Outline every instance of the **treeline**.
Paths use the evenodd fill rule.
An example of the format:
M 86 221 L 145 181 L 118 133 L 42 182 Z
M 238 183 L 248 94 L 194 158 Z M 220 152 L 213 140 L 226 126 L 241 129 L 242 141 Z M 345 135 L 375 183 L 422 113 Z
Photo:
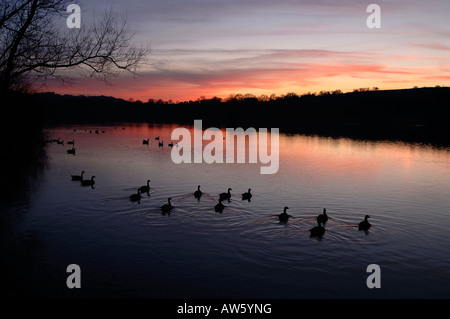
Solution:
M 125 100 L 102 96 L 83 96 L 59 95 L 52 93 L 38 93 L 35 97 L 44 110 L 44 121 L 49 125 L 67 123 L 104 123 L 127 122 L 167 123 L 193 124 L 193 119 L 202 119 L 205 127 L 277 127 L 286 132 L 313 133 L 327 135 L 359 136 L 368 138 L 433 139 L 448 144 L 449 126 L 446 115 L 450 99 L 450 87 L 435 87 L 397 90 L 359 89 L 349 93 L 343 93 L 339 90 L 331 92 L 310 93 L 302 95 L 291 93 L 281 96 L 232 95 L 225 99 L 215 97 L 210 99 L 200 98 L 194 101 L 177 102 L 157 100 L 137 101 Z

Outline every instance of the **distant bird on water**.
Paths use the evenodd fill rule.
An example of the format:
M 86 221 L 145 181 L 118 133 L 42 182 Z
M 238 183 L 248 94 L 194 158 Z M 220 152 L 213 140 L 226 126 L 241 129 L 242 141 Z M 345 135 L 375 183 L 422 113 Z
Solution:
M 145 140 L 143 140 L 143 144 L 149 145 L 149 139 Z
M 196 191 L 194 193 L 194 197 L 196 198 L 200 198 L 202 195 L 202 191 L 200 189 L 200 185 L 198 185 L 198 187 Z
M 171 211 L 174 206 L 171 203 L 171 198 L 168 198 L 168 203 L 161 206 L 161 210 L 163 213 L 167 213 Z
M 147 185 L 142 186 L 139 188 L 141 193 L 142 192 L 148 193 L 150 189 L 149 182 L 150 184 L 150 180 L 147 180 Z
M 361 230 L 368 230 L 371 226 L 372 225 L 368 222 L 368 218 L 370 218 L 370 216 L 369 215 L 365 215 L 365 219 L 361 222 L 358 225 L 358 229 Z
M 76 154 L 76 150 L 73 146 L 72 149 L 67 150 L 67 154 L 71 154 L 75 155 Z
M 252 196 L 251 191 L 251 187 L 250 189 L 249 187 L 248 192 L 242 194 L 242 200 L 250 200 L 250 199 Z
M 233 189 L 229 188 L 228 187 L 228 191 L 224 193 L 219 194 L 219 199 L 222 200 L 229 200 L 231 197 L 231 192 L 229 192 Z
M 219 203 L 215 205 L 215 212 L 217 212 L 222 213 L 225 207 L 222 203 L 222 201 L 223 200 L 219 199 Z
M 84 186 L 92 186 L 96 183 L 95 182 L 94 180 L 95 176 L 92 176 L 90 180 L 89 179 L 87 180 L 81 180 L 81 185 Z
M 159 147 L 163 147 L 163 141 L 159 142 L 158 143 Z
M 310 237 L 319 237 L 323 236 L 325 232 L 325 228 L 320 224 L 322 223 L 318 221 L 318 226 L 316 226 L 311 229 L 310 230 Z
M 141 192 L 140 188 L 139 188 L 137 193 L 135 194 L 130 195 L 130 201 L 140 201 L 141 197 Z
M 325 224 L 327 222 L 328 218 L 328 216 L 326 212 L 326 211 L 325 207 L 323 210 L 323 214 L 318 215 L 317 217 L 317 221 L 318 223 Z
M 83 175 L 85 172 L 86 171 L 82 171 L 81 174 L 82 175 L 71 175 L 72 182 L 73 181 L 82 181 L 83 179 Z
M 279 221 L 283 223 L 287 223 L 288 219 L 289 219 L 290 215 L 287 214 L 286 210 L 290 208 L 288 207 L 284 207 L 284 209 L 283 213 L 279 214 Z

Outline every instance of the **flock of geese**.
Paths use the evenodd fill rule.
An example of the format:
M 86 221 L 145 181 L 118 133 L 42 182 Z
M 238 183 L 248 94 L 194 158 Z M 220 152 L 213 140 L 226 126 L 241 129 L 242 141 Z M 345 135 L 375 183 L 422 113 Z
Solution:
M 317 226 L 310 229 L 310 237 L 322 237 L 325 233 L 325 225 L 328 220 L 328 216 L 324 207 L 323 212 L 316 217 L 317 222 Z M 225 207 L 222 203 L 224 201 L 230 202 L 232 188 L 228 188 L 227 192 L 219 193 L 218 204 L 215 205 L 215 212 L 222 213 Z M 130 201 L 140 201 L 142 198 L 142 193 L 147 193 L 149 196 L 150 186 L 150 180 L 147 180 L 147 184 L 138 188 L 136 193 L 129 196 Z M 93 176 L 89 179 L 85 180 L 83 176 L 85 172 L 83 170 L 80 175 L 71 175 L 72 181 L 80 181 L 82 186 L 92 186 L 96 183 L 94 180 L 95 176 Z M 160 207 L 161 212 L 164 214 L 170 213 L 174 208 L 171 202 L 172 198 L 170 196 L 167 202 Z M 291 216 L 286 211 L 290 208 L 286 206 L 283 211 L 278 216 L 280 223 L 286 224 Z M 368 231 L 371 225 L 368 221 L 369 215 L 365 215 L 365 219 L 358 224 L 358 230 Z M 242 200 L 246 200 L 250 201 L 253 195 L 250 187 L 246 193 L 242 193 Z M 200 189 L 201 185 L 198 185 L 196 190 L 193 194 L 195 198 L 199 199 L 204 194 Z
M 316 217 L 317 222 L 317 226 L 310 229 L 310 237 L 322 237 L 325 233 L 325 225 L 328 220 L 328 216 L 324 207 L 323 212 Z M 230 202 L 232 189 L 228 188 L 227 192 L 219 193 L 218 203 L 215 206 L 215 212 L 222 213 L 225 207 L 222 202 L 226 201 Z M 150 180 L 147 180 L 147 184 L 138 188 L 136 193 L 129 196 L 130 201 L 139 202 L 142 198 L 142 193 L 147 193 L 149 196 L 150 186 Z M 82 171 L 80 175 L 71 175 L 72 181 L 79 181 L 82 186 L 89 186 L 93 187 L 95 183 L 95 176 L 92 175 L 90 179 L 84 179 L 85 171 Z M 172 198 L 168 197 L 168 202 L 161 206 L 160 209 L 163 214 L 170 213 L 174 208 L 171 202 Z M 286 206 L 283 211 L 278 216 L 280 223 L 286 224 L 291 216 L 286 211 L 290 208 Z M 365 215 L 364 220 L 358 224 L 358 230 L 368 231 L 371 225 L 368 221 L 369 215 Z M 253 195 L 251 192 L 251 187 L 248 191 L 242 194 L 242 200 L 246 200 L 250 201 Z M 195 198 L 199 199 L 204 194 L 200 189 L 200 185 L 198 185 L 197 189 L 193 194 Z M 74 140 L 66 142 L 73 145 L 72 149 L 67 150 L 67 154 L 75 154 L 75 141 Z M 64 144 L 64 142 L 59 139 L 50 140 L 51 143 Z M 159 136 L 154 139 L 158 141 L 160 147 L 163 147 L 163 142 L 159 142 Z M 143 144 L 149 144 L 149 139 L 142 141 Z M 168 145 L 173 148 L 173 142 Z

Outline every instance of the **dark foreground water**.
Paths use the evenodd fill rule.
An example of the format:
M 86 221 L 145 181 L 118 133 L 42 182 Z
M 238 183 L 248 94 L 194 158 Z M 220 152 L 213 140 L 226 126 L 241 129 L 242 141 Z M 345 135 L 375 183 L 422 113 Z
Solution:
M 260 175 L 261 164 L 174 164 L 171 158 L 170 135 L 175 126 L 124 125 L 116 127 L 64 127 L 48 130 L 48 138 L 75 140 L 76 155 L 66 154 L 71 145 L 48 144 L 47 149 L 48 162 L 37 181 L 24 191 L 24 197 L 2 208 L 2 294 L 10 297 L 159 298 L 449 298 L 450 270 L 450 149 L 393 142 L 374 142 L 280 134 L 280 163 L 278 174 Z M 329 217 L 325 235 L 320 239 L 309 238 L 309 229 L 316 225 L 315 217 L 326 207 Z M 66 267 L 75 263 L 81 267 L 81 289 L 68 289 Z M 368 289 L 366 267 L 377 263 L 381 269 L 381 289 Z M 231 187 L 232 199 L 221 214 L 213 211 L 219 194 Z M 80 174 L 84 169 L 86 178 L 96 175 L 94 188 L 80 186 L 80 182 L 71 181 L 70 175 Z M 151 179 L 149 195 L 145 194 L 140 202 L 131 202 L 128 197 Z M 357 225 L 367 213 L 373 227 L 367 232 L 357 230 Z M 277 215 L 288 205 L 291 217 L 287 224 L 280 224 Z M 160 209 L 170 196 L 175 207 L 170 214 L 162 214 Z M 254 195 L 250 202 L 240 200 L 249 187 Z M 200 184 L 203 195 L 199 201 L 192 195 Z M 165 143 L 159 148 L 155 136 Z M 148 138 L 150 145 L 143 145 L 142 140 Z

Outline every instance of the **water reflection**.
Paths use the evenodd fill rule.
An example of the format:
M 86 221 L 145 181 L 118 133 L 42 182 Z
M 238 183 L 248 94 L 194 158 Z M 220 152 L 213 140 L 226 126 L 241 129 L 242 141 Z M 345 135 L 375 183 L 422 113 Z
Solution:
M 66 288 L 59 285 L 54 275 L 75 261 L 90 270 L 82 293 L 83 297 L 106 297 L 111 296 L 155 298 L 216 297 L 276 298 L 331 297 L 372 297 L 360 275 L 369 263 L 377 263 L 385 270 L 384 289 L 377 297 L 422 297 L 424 290 L 437 297 L 449 297 L 447 288 L 443 283 L 449 280 L 447 245 L 448 240 L 450 172 L 450 151 L 426 146 L 387 142 L 358 141 L 299 135 L 280 135 L 279 172 L 272 175 L 261 175 L 259 163 L 208 163 L 176 164 L 171 160 L 170 136 L 176 125 L 141 125 L 128 124 L 122 127 L 61 127 L 48 131 L 49 138 L 76 142 L 77 154 L 71 157 L 59 143 L 48 144 L 47 150 L 49 167 L 16 233 L 25 235 L 28 229 L 43 245 L 37 256 L 30 255 L 32 269 L 22 269 L 35 284 L 34 293 L 47 297 L 58 296 L 71 297 Z M 365 233 L 357 227 L 366 214 L 370 216 L 372 227 Z M 311 230 L 320 225 L 326 228 L 311 240 Z M 80 186 L 81 180 L 96 181 L 87 189 Z M 289 269 L 289 282 L 277 274 Z M 328 219 L 318 221 L 325 211 Z M 74 173 L 80 180 L 71 182 Z M 45 267 L 44 276 L 36 274 Z M 417 284 L 418 277 L 427 279 Z M 312 292 L 304 287 L 315 287 Z M 289 218 L 280 218 L 285 212 Z M 12 278 L 20 275 L 12 272 Z

